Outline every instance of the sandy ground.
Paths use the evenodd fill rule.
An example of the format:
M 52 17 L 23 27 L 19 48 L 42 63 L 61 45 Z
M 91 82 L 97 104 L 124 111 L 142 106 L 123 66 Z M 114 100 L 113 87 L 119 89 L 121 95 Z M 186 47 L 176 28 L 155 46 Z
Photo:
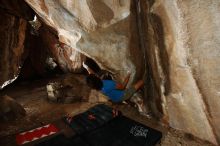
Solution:
M 86 110 L 91 107 L 95 105 L 95 103 L 84 102 L 78 103 L 69 104 L 53 103 L 48 101 L 47 98 L 46 85 L 49 80 L 42 80 L 38 81 L 21 83 L 18 83 L 0 92 L 0 96 L 6 94 L 16 99 L 25 109 L 27 113 L 25 117 L 11 121 L 0 121 L 0 146 L 9 146 L 16 145 L 14 135 L 17 133 L 25 131 L 50 123 L 59 119 L 65 115 L 69 114 L 71 115 L 75 115 Z M 117 105 L 117 108 L 122 111 L 124 115 L 141 123 L 148 126 L 158 130 L 163 133 L 163 137 L 161 141 L 157 146 L 213 146 L 209 143 L 182 132 L 161 125 L 159 122 L 152 118 L 148 118 L 144 116 L 139 114 L 136 108 L 124 104 L 120 104 L 122 105 Z M 105 103 L 110 105 L 112 103 Z

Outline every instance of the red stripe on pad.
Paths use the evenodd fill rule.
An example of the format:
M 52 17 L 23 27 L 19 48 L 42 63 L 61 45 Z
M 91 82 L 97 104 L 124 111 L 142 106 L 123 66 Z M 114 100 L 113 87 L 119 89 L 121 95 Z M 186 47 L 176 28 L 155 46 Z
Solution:
M 43 126 L 29 131 L 21 133 L 16 135 L 16 141 L 18 145 L 21 145 L 35 140 L 51 135 L 57 133 L 59 131 L 53 124 L 49 124 L 44 126 Z

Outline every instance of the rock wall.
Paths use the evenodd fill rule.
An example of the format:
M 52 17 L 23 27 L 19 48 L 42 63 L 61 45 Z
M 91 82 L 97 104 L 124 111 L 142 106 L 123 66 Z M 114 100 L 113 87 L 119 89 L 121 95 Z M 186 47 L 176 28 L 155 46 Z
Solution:
M 2 21 L 0 24 L 0 56 L 1 60 L 0 61 L 0 77 L 1 75 L 0 82 L 0 89 L 16 79 L 18 76 L 21 66 L 23 62 L 22 61 L 24 53 L 24 43 L 27 23 L 24 19 L 13 16 L 5 13 L 1 13 L 0 18 Z
M 133 14 L 130 10 L 131 6 L 131 1 L 117 0 L 112 1 L 106 0 L 80 0 L 82 1 L 74 0 L 63 0 L 47 1 L 41 0 L 37 1 L 31 0 L 26 0 L 26 1 L 48 26 L 54 28 L 57 32 L 59 39 L 59 41 L 84 54 L 95 60 L 102 68 L 114 73 L 116 78 L 121 79 L 126 76 L 128 71 L 132 72 L 132 78 L 134 79 L 136 72 L 136 68 L 135 64 L 141 66 L 142 62 L 140 53 L 138 43 L 138 38 L 134 37 L 136 29 L 134 29 L 136 24 L 134 20 Z M 140 68 L 137 73 L 140 75 Z M 134 52 L 136 53 L 136 55 L 130 54 Z
M 64 72 L 81 72 L 82 70 L 82 62 L 85 61 L 85 55 L 84 55 L 75 49 L 62 43 L 60 43 L 55 31 L 50 30 L 47 26 L 42 26 L 42 27 L 39 31 L 41 39 L 41 43 L 43 43 L 45 47 L 46 48 L 47 48 L 49 54 Z
M 160 0 L 156 0 L 152 6 L 148 2 L 148 9 L 149 15 L 144 18 L 148 23 L 148 38 L 150 45 L 148 53 L 151 64 L 152 76 L 160 95 L 162 103 L 164 118 L 168 122 L 170 126 L 193 134 L 203 139 L 210 141 L 215 144 L 220 141 L 220 128 L 219 124 L 220 111 L 219 86 L 220 82 L 219 77 L 219 68 L 218 66 L 220 50 L 217 48 L 220 42 L 219 37 L 219 8 L 220 2 L 216 0 L 208 2 L 204 0 L 198 1 L 192 1 L 168 0 L 164 1 Z M 159 60 L 157 59 L 159 55 Z
M 147 68 L 146 72 L 147 88 L 147 98 L 154 113 L 156 115 L 172 127 L 187 132 L 216 144 L 220 141 L 220 128 L 218 124 L 220 115 L 220 101 L 218 88 L 220 84 L 219 75 L 219 69 L 218 65 L 220 52 L 218 48 L 219 42 L 219 8 L 220 2 L 217 0 L 210 1 L 202 0 L 198 1 L 194 0 L 190 1 L 172 0 L 151 0 L 147 1 L 141 0 L 140 4 L 134 3 L 139 1 L 111 0 L 56 0 L 52 1 L 46 0 L 24 0 L 29 4 L 42 20 L 43 22 L 56 31 L 59 41 L 69 46 L 65 51 L 68 55 L 75 49 L 79 52 L 84 54 L 95 60 L 101 67 L 113 73 L 117 79 L 121 80 L 126 75 L 128 71 L 132 72 L 132 81 L 141 76 L 145 67 Z M 143 54 L 141 48 L 146 50 L 145 65 L 143 61 Z M 137 18 L 141 20 L 141 25 L 139 25 Z
M 28 5 L 25 1 L 21 0 L 7 1 L 9 0 L 0 0 L 0 8 L 1 20 L 5 20 L 0 22 L 0 48 L 0 58 L 1 56 L 0 65 L 0 89 L 11 83 L 16 80 L 18 76 L 22 79 L 30 79 L 42 77 L 46 77 L 50 73 L 47 69 L 46 60 L 49 57 L 53 58 L 64 72 L 78 72 L 82 71 L 82 62 L 86 57 L 74 49 L 63 44 L 59 43 L 56 33 L 53 28 L 50 28 L 42 24 L 40 28 L 36 30 L 34 18 L 34 12 Z M 40 20 L 37 22 L 41 22 Z
M 26 20 L 32 20 L 33 16 L 33 11 L 24 0 L 15 0 L 11 1 L 5 0 L 1 0 L 0 3 L 0 12 L 9 14 L 10 15 L 16 16 L 17 17 L 22 18 Z
M 17 0 L 11 1 L 5 0 L 1 0 L 0 3 L 0 17 L 2 21 L 0 23 L 0 77 L 0 89 L 1 89 L 15 80 L 18 76 L 21 68 L 26 57 L 28 52 L 27 47 L 25 47 L 26 43 L 25 41 L 27 37 L 28 33 L 28 20 L 31 20 L 33 16 L 33 10 L 22 0 Z

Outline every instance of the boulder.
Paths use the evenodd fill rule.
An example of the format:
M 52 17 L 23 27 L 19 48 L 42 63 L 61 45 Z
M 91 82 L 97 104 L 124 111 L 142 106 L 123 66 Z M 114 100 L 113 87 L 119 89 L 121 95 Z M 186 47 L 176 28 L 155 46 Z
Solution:
M 10 15 L 6 13 L 1 13 L 0 11 L 1 15 L 0 16 L 1 20 L 5 20 L 0 22 L 0 59 L 1 57 L 0 64 L 0 77 L 1 75 L 0 82 L 0 89 L 1 89 L 12 82 L 17 78 L 24 60 L 24 43 L 26 35 L 27 23 L 27 21 L 21 18 Z
M 25 0 L 33 9 L 43 21 L 45 23 L 56 31 L 60 42 L 61 42 L 89 57 L 96 61 L 101 67 L 101 68 L 109 71 L 114 74 L 118 80 L 122 80 L 126 75 L 129 70 L 132 74 L 132 80 L 136 77 L 140 77 L 141 71 L 141 67 L 135 67 L 142 65 L 142 59 L 136 31 L 136 24 L 135 11 L 131 11 L 131 6 L 133 2 L 129 1 L 119 0 L 114 1 L 104 0 L 84 0 L 80 1 L 76 0 L 71 1 L 67 0 L 47 1 L 41 0 L 37 1 L 31 0 Z M 135 53 L 137 55 L 132 55 Z
M 220 143 L 220 128 L 219 124 L 220 110 L 219 85 L 220 85 L 218 61 L 220 52 L 218 48 L 219 44 L 219 8 L 220 2 L 217 0 L 210 1 L 202 0 L 199 1 L 163 0 L 146 1 L 142 0 L 137 1 L 123 0 L 57 0 L 51 1 L 37 0 L 25 0 L 45 24 L 53 30 L 58 41 L 68 46 L 64 49 L 67 55 L 67 58 L 71 58 L 73 50 L 81 53 L 91 58 L 97 62 L 101 68 L 111 72 L 116 80 L 121 81 L 126 75 L 128 71 L 132 73 L 130 84 L 145 73 L 146 83 L 146 98 L 153 113 L 165 123 L 174 128 L 179 129 L 215 144 Z M 71 63 L 66 61 L 63 68 L 71 68 Z M 59 49 L 55 49 L 54 54 L 58 54 Z M 57 43 L 48 43 L 54 46 Z
M 218 48 L 220 42 L 219 37 L 220 30 L 219 27 L 220 23 L 219 18 L 219 8 L 220 2 L 216 0 L 208 2 L 204 0 L 198 1 L 194 0 L 190 1 L 168 0 L 165 1 L 157 0 L 153 3 L 147 3 L 148 10 L 141 8 L 144 12 L 148 11 L 149 15 L 142 20 L 148 23 L 147 29 L 149 41 L 148 42 L 150 47 L 148 53 L 152 76 L 157 90 L 161 99 L 162 111 L 165 118 L 171 127 L 187 132 L 209 141 L 217 145 L 217 141 L 220 142 L 220 128 L 219 124 L 220 110 L 219 85 L 220 85 L 219 71 L 219 57 L 220 51 Z M 152 62 L 156 60 L 156 64 Z

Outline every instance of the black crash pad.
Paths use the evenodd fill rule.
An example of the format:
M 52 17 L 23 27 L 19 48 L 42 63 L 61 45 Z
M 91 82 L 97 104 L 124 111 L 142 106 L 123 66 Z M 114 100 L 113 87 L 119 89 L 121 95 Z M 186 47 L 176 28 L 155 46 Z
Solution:
M 67 122 L 66 117 L 65 119 L 66 123 L 73 129 L 76 135 L 70 138 L 67 138 L 63 135 L 59 135 L 53 138 L 43 142 L 36 146 L 152 146 L 156 144 L 162 138 L 162 133 L 158 131 L 128 118 L 120 114 L 115 118 L 112 113 L 112 108 L 103 104 L 94 107 L 81 114 L 72 117 L 72 120 Z M 87 118 L 92 115 L 93 118 Z

